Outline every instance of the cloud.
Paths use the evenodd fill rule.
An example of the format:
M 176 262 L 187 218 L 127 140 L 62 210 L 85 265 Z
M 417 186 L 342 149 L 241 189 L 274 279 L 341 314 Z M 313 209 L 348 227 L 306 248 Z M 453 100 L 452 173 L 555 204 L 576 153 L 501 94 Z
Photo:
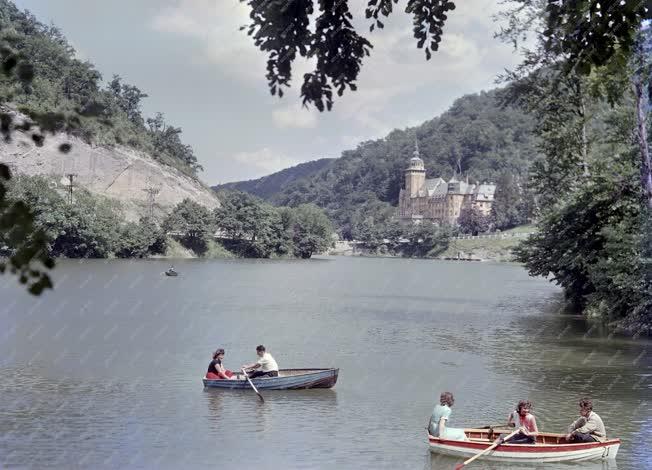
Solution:
M 249 22 L 247 6 L 239 1 L 193 0 L 177 0 L 174 5 L 163 8 L 150 22 L 150 26 L 156 31 L 195 39 L 199 45 L 194 57 L 195 61 L 220 65 L 223 71 L 240 78 L 259 81 L 264 80 L 266 59 L 264 55 L 257 50 L 245 31 L 238 29 Z
M 233 160 L 236 162 L 246 166 L 250 171 L 246 172 L 252 174 L 251 178 L 255 178 L 269 174 L 296 165 L 301 161 L 276 152 L 269 148 L 264 148 L 250 152 L 240 152 L 233 155 Z
M 461 0 L 456 3 L 457 8 L 449 14 L 440 46 L 430 61 L 426 61 L 424 51 L 416 48 L 411 15 L 405 14 L 403 6 L 397 6 L 391 17 L 383 21 L 386 28 L 369 33 L 370 21 L 363 16 L 367 0 L 348 0 L 358 32 L 374 44 L 370 57 L 365 57 L 355 92 L 347 91 L 343 97 L 337 97 L 333 111 L 322 116 L 312 108 L 309 112 L 302 108 L 299 96 L 302 73 L 312 70 L 313 62 L 298 60 L 294 65 L 292 87 L 281 101 L 263 99 L 260 103 L 261 113 L 270 113 L 273 126 L 279 129 L 315 129 L 308 134 L 310 143 L 302 143 L 307 149 L 318 135 L 329 135 L 330 153 L 340 153 L 335 141 L 352 142 L 351 136 L 359 136 L 363 140 L 382 137 L 392 130 L 426 120 L 443 111 L 461 94 L 491 88 L 496 75 L 520 61 L 509 45 L 502 44 L 492 36 L 499 26 L 493 22 L 492 15 L 504 7 L 494 0 Z M 252 40 L 238 27 L 249 23 L 247 4 L 233 0 L 170 0 L 172 5 L 162 9 L 150 23 L 159 32 L 178 35 L 197 40 L 195 60 L 218 65 L 219 70 L 238 78 L 233 87 L 254 85 L 258 90 L 266 85 L 266 56 L 255 47 Z M 244 152 L 236 156 L 239 163 L 248 165 L 253 169 L 274 171 L 298 161 L 268 148 L 252 152 Z M 303 139 L 297 134 L 297 141 Z
M 313 128 L 317 126 L 319 112 L 313 109 L 308 109 L 303 107 L 297 103 L 277 109 L 272 112 L 272 118 L 275 126 L 282 129 L 293 128 Z

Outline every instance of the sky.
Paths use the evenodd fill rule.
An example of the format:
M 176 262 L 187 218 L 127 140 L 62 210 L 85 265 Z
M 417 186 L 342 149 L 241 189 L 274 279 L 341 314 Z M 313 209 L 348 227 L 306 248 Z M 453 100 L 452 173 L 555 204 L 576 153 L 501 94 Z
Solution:
M 301 107 L 299 77 L 311 68 L 308 62 L 296 63 L 294 87 L 281 99 L 270 95 L 265 77 L 266 58 L 239 27 L 248 23 L 248 6 L 236 0 L 16 0 L 17 7 L 32 11 L 41 22 L 59 25 L 81 59 L 91 61 L 108 81 L 115 73 L 150 95 L 143 101 L 143 114 L 147 117 L 161 110 L 169 123 L 183 129 L 183 140 L 192 146 L 204 171 L 199 177 L 210 185 L 259 177 L 299 163 L 325 157 L 338 157 L 343 150 L 355 148 L 359 142 L 383 137 L 392 130 L 414 126 L 441 114 L 460 96 L 493 88 L 497 74 L 515 65 L 519 59 L 512 47 L 492 37 L 500 26 L 491 18 L 501 7 L 496 0 L 457 0 L 457 10 L 450 12 L 439 51 L 428 62 L 412 36 L 411 17 L 403 12 L 406 0 L 401 0 L 382 30 L 368 31 L 369 21 L 364 18 L 365 0 L 349 0 L 355 23 L 375 47 L 364 63 L 356 92 L 347 92 L 335 102 L 333 111 L 323 113 Z

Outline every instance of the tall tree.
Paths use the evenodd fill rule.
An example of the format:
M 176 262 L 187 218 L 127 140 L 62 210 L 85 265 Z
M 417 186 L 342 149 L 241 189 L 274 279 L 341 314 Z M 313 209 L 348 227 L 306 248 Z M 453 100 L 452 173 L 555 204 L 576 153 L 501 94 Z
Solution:
M 322 252 L 332 245 L 332 241 L 331 237 L 333 233 L 332 227 L 330 221 L 323 210 L 314 205 L 308 204 L 303 204 L 294 209 L 294 223 L 293 238 L 295 255 L 305 259 L 309 258 L 314 254 Z
M 490 219 L 478 208 L 474 206 L 472 206 L 461 209 L 458 220 L 458 224 L 461 232 L 466 234 L 477 235 L 482 232 L 488 231 L 490 227 Z
M 122 79 L 119 75 L 114 75 L 112 80 L 108 84 L 107 88 L 113 95 L 119 107 L 124 111 L 131 122 L 137 125 L 142 126 L 144 122 L 140 108 L 142 99 L 148 97 L 148 94 L 142 92 L 138 87 L 124 83 L 122 83 Z
M 498 178 L 491 213 L 491 218 L 494 225 L 497 229 L 503 230 L 527 223 L 528 219 L 528 207 L 526 199 L 525 191 L 517 179 L 510 173 L 504 173 Z
M 198 253 L 204 253 L 208 247 L 208 236 L 212 234 L 214 226 L 210 211 L 206 208 L 188 198 L 186 198 L 176 206 L 163 222 L 162 227 L 169 232 L 176 232 L 180 235 L 182 243 L 187 247 Z
M 203 170 L 203 167 L 197 163 L 197 159 L 191 146 L 183 144 L 180 137 L 182 130 L 166 123 L 163 113 L 157 112 L 154 118 L 147 118 L 147 125 L 156 151 L 165 153 L 183 162 L 194 171 L 199 170 Z

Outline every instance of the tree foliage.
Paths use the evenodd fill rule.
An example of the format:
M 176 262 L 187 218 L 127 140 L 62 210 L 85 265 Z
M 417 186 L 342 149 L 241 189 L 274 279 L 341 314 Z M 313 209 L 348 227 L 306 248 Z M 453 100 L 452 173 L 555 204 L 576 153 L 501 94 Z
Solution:
M 0 273 L 4 273 L 8 269 L 13 274 L 18 275 L 20 283 L 28 285 L 28 292 L 38 296 L 44 289 L 53 287 L 51 281 L 44 269 L 52 269 L 55 264 L 47 249 L 47 237 L 43 230 L 36 225 L 34 215 L 29 205 L 22 200 L 11 200 L 7 194 L 7 184 L 11 177 L 8 168 L 4 165 L 0 165 L 0 257 L 8 257 L 8 261 L 0 260 Z
M 296 208 L 275 207 L 249 194 L 237 191 L 220 191 L 221 207 L 214 210 L 213 215 L 218 232 L 225 240 L 225 246 L 235 253 L 241 256 L 264 258 L 290 256 L 309 258 L 314 254 L 323 252 L 330 246 L 332 230 L 330 221 L 323 211 L 314 205 L 302 205 Z
M 566 201 L 555 209 L 548 212 L 539 224 L 539 231 L 517 249 L 517 259 L 525 264 L 532 275 L 549 276 L 565 289 L 567 297 L 574 307 L 611 322 L 618 322 L 644 309 L 650 286 L 645 282 L 641 257 L 642 223 L 640 198 L 637 187 L 635 166 L 631 164 L 627 167 L 621 167 L 619 173 L 611 173 L 613 166 L 587 185 L 583 186 Z
M 348 0 L 328 0 L 318 2 L 316 12 L 312 0 L 240 0 L 249 6 L 251 24 L 242 27 L 253 40 L 256 47 L 268 55 L 266 76 L 272 95 L 283 96 L 284 89 L 290 86 L 293 62 L 299 57 L 315 60 L 315 71 L 304 74 L 301 95 L 304 104 L 313 104 L 321 111 L 332 108 L 335 91 L 340 97 L 347 88 L 356 91 L 356 82 L 365 57 L 370 55 L 371 43 L 357 32 L 352 22 L 353 17 Z M 405 11 L 413 17 L 413 32 L 418 47 L 424 49 L 427 59 L 431 58 L 431 51 L 437 50 L 442 39 L 443 28 L 449 12 L 455 8 L 455 3 L 445 0 L 408 0 Z M 385 27 L 380 18 L 389 16 L 398 0 L 369 0 L 365 13 L 366 17 L 373 20 L 369 30 Z
M 522 182 L 520 178 L 509 173 L 503 173 L 498 179 L 491 210 L 491 223 L 494 228 L 501 230 L 509 229 L 521 225 L 527 224 L 536 215 L 536 207 L 535 196 L 531 190 Z
M 67 132 L 89 142 L 104 145 L 122 144 L 150 153 L 153 158 L 193 175 L 202 168 L 197 164 L 191 148 L 180 141 L 181 129 L 165 125 L 167 131 L 163 137 L 146 126 L 141 110 L 142 100 L 149 96 L 136 86 L 126 83 L 117 75 L 103 88 L 101 75 L 91 62 L 78 60 L 74 49 L 57 27 L 44 25 L 28 12 L 22 12 L 8 0 L 0 0 L 0 56 L 5 74 L 0 80 L 0 103 L 10 103 L 20 111 L 28 115 L 33 122 L 31 128 L 25 129 L 25 123 L 12 122 L 11 113 L 3 112 L 3 134 L 8 138 L 14 129 L 33 131 L 33 137 L 38 144 L 42 142 L 43 132 Z
M 295 255 L 302 258 L 310 258 L 313 254 L 322 252 L 331 246 L 331 236 L 333 232 L 330 221 L 323 211 L 315 205 L 309 204 L 303 204 L 294 209 L 294 217 L 292 229 Z
M 454 233 L 453 227 L 446 225 L 439 226 L 431 224 L 423 223 L 409 226 L 405 232 L 405 236 L 408 241 L 401 249 L 404 255 L 410 257 L 424 257 L 428 256 L 433 257 L 437 256 L 448 248 L 450 240 Z
M 177 233 L 181 236 L 181 241 L 184 246 L 200 254 L 205 252 L 208 248 L 208 238 L 213 235 L 214 228 L 213 219 L 210 211 L 205 207 L 195 202 L 187 198 L 177 204 L 163 222 L 162 226 L 165 231 Z
M 332 108 L 335 91 L 340 97 L 348 87 L 353 92 L 365 57 L 370 55 L 373 44 L 353 27 L 352 0 L 326 0 L 317 2 L 316 7 L 312 0 L 240 0 L 250 7 L 250 24 L 242 27 L 253 40 L 255 46 L 268 55 L 266 79 L 273 95 L 283 96 L 283 90 L 290 86 L 293 62 L 299 57 L 314 60 L 315 67 L 313 71 L 304 75 L 301 90 L 302 103 L 314 105 L 321 111 Z M 586 75 L 594 68 L 617 62 L 624 65 L 636 42 L 635 36 L 643 19 L 651 13 L 645 9 L 647 3 L 639 0 L 608 0 L 570 1 L 548 0 L 517 0 L 513 11 L 526 16 L 526 21 L 512 21 L 506 29 L 515 35 L 522 35 L 525 29 L 533 23 L 532 14 L 539 16 L 543 42 L 546 48 L 558 56 L 564 56 L 568 69 Z M 413 34 L 418 48 L 424 49 L 427 61 L 442 42 L 444 28 L 450 12 L 454 10 L 456 2 L 447 0 L 408 0 L 404 11 L 413 18 Z M 384 27 L 384 19 L 392 14 L 399 0 L 367 0 L 364 15 L 370 22 L 370 32 Z
M 29 207 L 33 232 L 40 234 L 42 245 L 42 253 L 47 257 L 93 258 L 120 257 L 143 257 L 164 252 L 165 248 L 165 233 L 148 219 L 141 219 L 138 223 L 130 222 L 125 223 L 119 204 L 109 199 L 93 195 L 79 188 L 75 193 L 72 205 L 55 189 L 49 187 L 49 178 L 37 176 L 19 176 L 9 181 L 6 202 L 14 205 L 23 204 Z M 30 238 L 4 237 L 3 242 L 9 255 L 20 252 L 24 240 L 29 242 Z
M 163 113 L 157 113 L 154 118 L 147 118 L 147 124 L 155 152 L 169 155 L 173 155 L 194 171 L 203 170 L 203 167 L 197 163 L 197 159 L 191 146 L 182 143 L 180 136 L 182 133 L 182 129 L 166 124 Z
M 481 211 L 481 210 L 474 206 L 469 206 L 461 209 L 458 220 L 459 228 L 462 233 L 473 235 L 489 231 L 490 225 L 490 218 Z
M 522 244 L 518 250 L 518 257 L 533 275 L 549 276 L 563 288 L 571 304 L 588 314 L 634 333 L 651 333 L 652 277 L 645 261 L 649 243 L 647 233 L 651 214 L 646 204 L 650 200 L 649 179 L 649 160 L 647 119 L 641 78 L 649 76 L 640 44 L 645 31 L 639 31 L 641 12 L 633 2 L 554 2 L 548 2 L 546 13 L 537 15 L 536 1 L 518 0 L 526 10 L 515 9 L 511 30 L 504 33 L 514 41 L 516 32 L 546 24 L 534 49 L 526 51 L 523 63 L 507 77 L 515 83 L 506 95 L 513 102 L 518 102 L 538 117 L 537 133 L 543 158 L 532 166 L 531 182 L 536 191 L 543 215 L 537 234 Z M 524 10 L 528 21 L 517 15 Z

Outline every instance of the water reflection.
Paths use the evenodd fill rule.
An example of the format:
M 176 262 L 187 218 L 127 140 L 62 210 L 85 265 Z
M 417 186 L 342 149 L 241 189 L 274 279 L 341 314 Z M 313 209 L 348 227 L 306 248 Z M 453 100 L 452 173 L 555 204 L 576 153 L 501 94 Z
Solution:
M 472 468 L 478 470 L 526 469 L 533 470 L 618 470 L 617 460 L 601 460 L 591 461 L 559 463 L 517 463 L 484 461 L 480 459 L 472 462 Z M 423 468 L 425 470 L 432 470 L 453 469 L 457 464 L 462 463 L 465 459 L 452 457 L 428 452 L 429 455 L 425 457 L 426 462 Z
M 311 416 L 318 415 L 334 415 L 337 411 L 337 392 L 332 389 L 286 390 L 265 390 L 261 391 L 266 401 L 261 402 L 252 390 L 227 390 L 205 387 L 203 393 L 208 409 L 209 428 L 217 435 L 221 435 L 224 431 L 223 423 L 237 422 L 241 425 L 250 427 L 252 432 L 261 433 L 278 432 L 278 422 L 288 421 L 295 417 L 307 424 L 311 422 Z M 303 427 L 302 423 L 297 426 Z

